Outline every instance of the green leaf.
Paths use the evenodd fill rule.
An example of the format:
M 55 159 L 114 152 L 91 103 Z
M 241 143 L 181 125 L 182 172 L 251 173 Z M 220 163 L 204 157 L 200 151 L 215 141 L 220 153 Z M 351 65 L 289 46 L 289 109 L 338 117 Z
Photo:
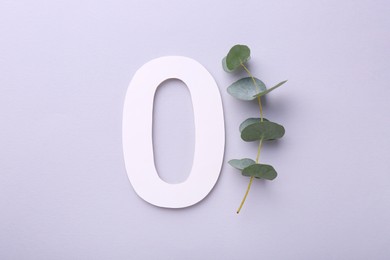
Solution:
M 239 127 L 239 131 L 242 132 L 243 129 L 249 125 L 256 123 L 261 122 L 261 119 L 259 118 L 249 118 L 247 119 L 243 122 L 241 123 Z M 263 121 L 269 121 L 268 119 L 264 118 L 263 117 Z
M 273 87 L 265 91 L 254 95 L 253 98 L 255 98 L 263 96 L 267 94 L 280 86 L 287 82 L 287 80 L 286 80 L 284 81 L 283 81 L 279 83 Z
M 264 164 L 253 164 L 243 169 L 242 174 L 242 175 L 247 176 L 252 176 L 256 178 L 263 179 L 272 180 L 276 178 L 277 177 L 277 173 L 274 168 L 270 165 Z
M 264 140 L 270 140 L 277 139 L 281 138 L 284 134 L 285 130 L 283 126 L 273 122 L 267 121 L 262 121 L 264 122 L 259 122 L 251 124 L 242 129 L 241 136 L 241 138 L 245 141 L 249 142 L 250 141 L 254 141 L 263 139 Z
M 231 71 L 233 71 L 249 60 L 250 56 L 250 49 L 245 45 L 234 45 L 230 50 L 226 57 L 226 62 L 227 68 Z
M 255 161 L 251 159 L 247 158 L 243 158 L 245 159 L 233 159 L 228 162 L 231 166 L 239 170 L 242 170 L 247 167 L 253 164 L 255 164 Z
M 229 73 L 233 72 L 233 70 L 229 70 L 226 63 L 226 57 L 224 57 L 222 61 L 222 66 L 224 70 L 224 71 Z
M 227 92 L 231 95 L 241 100 L 250 101 L 256 99 L 256 95 L 266 91 L 266 87 L 264 83 L 260 80 L 256 78 L 254 78 L 256 85 L 254 83 L 251 77 L 247 77 L 239 80 L 230 85 L 227 89 Z

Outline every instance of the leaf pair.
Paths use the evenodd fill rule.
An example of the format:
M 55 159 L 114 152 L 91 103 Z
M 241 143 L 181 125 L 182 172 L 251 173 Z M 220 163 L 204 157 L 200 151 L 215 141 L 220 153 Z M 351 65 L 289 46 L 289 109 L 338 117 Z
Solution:
M 250 101 L 267 94 L 287 82 L 287 80 L 281 82 L 269 89 L 267 89 L 265 84 L 260 80 L 256 78 L 247 77 L 239 80 L 230 85 L 227 89 L 228 93 L 233 96 L 241 100 L 248 101 Z
M 227 162 L 233 167 L 241 171 L 243 176 L 248 176 L 253 177 L 260 179 L 274 180 L 277 176 L 277 173 L 274 168 L 270 165 L 265 164 L 261 164 L 255 163 L 252 159 L 246 158 L 238 160 L 238 159 L 229 160 L 231 161 Z
M 284 136 L 285 130 L 283 126 L 263 118 L 262 122 L 260 118 L 248 118 L 240 125 L 239 129 L 241 133 L 241 137 L 244 141 L 248 142 L 260 140 L 268 141 L 278 139 Z
M 247 77 L 239 80 L 230 85 L 227 90 L 229 94 L 239 99 L 249 101 L 265 95 L 287 82 L 287 80 L 279 83 L 273 87 L 267 90 L 265 84 L 260 80 L 254 77 Z M 231 48 L 226 57 L 224 57 L 222 61 L 223 69 L 227 72 L 231 73 L 241 66 L 247 70 L 244 65 L 250 58 L 250 50 L 248 46 L 244 45 L 236 45 Z

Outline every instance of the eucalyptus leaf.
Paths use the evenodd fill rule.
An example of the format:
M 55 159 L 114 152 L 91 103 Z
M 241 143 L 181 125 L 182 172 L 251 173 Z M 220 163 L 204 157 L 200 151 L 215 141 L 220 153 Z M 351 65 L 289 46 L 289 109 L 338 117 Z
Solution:
M 263 179 L 272 180 L 276 178 L 277 177 L 277 173 L 274 168 L 270 165 L 264 164 L 253 164 L 243 169 L 242 174 L 242 175 L 247 176 L 252 176 L 256 178 Z
M 239 131 L 242 132 L 243 129 L 249 125 L 256 123 L 261 122 L 261 118 L 249 118 L 247 119 L 243 122 L 241 123 L 239 127 Z M 268 119 L 264 118 L 263 117 L 263 121 L 269 121 Z
M 251 159 L 247 158 L 243 158 L 245 159 L 233 159 L 228 162 L 231 166 L 239 170 L 242 170 L 247 167 L 253 164 L 255 164 L 255 161 Z
M 267 94 L 275 89 L 279 87 L 288 81 L 286 80 L 284 81 L 283 81 L 279 83 L 273 87 L 267 90 L 265 90 L 265 91 L 254 95 L 253 98 L 255 98 L 263 96 Z
M 227 67 L 226 60 L 226 56 L 225 56 L 222 61 L 222 66 L 224 70 L 224 71 L 230 73 L 234 71 L 232 70 L 231 70 Z
M 231 71 L 233 71 L 249 60 L 250 56 L 250 49 L 245 45 L 234 45 L 230 50 L 226 57 L 226 62 L 227 68 Z
M 241 138 L 245 141 L 249 142 L 250 141 L 254 141 L 263 139 L 264 140 L 272 140 L 281 138 L 284 134 L 285 130 L 283 126 L 273 122 L 267 121 L 262 121 L 264 122 L 259 122 L 251 124 L 242 129 L 241 134 Z
M 264 83 L 260 80 L 256 78 L 254 78 L 256 85 L 254 83 L 252 78 L 251 77 L 247 77 L 239 80 L 230 85 L 227 89 L 227 92 L 231 95 L 241 100 L 250 101 L 256 99 L 255 95 L 263 93 L 265 90 L 266 92 L 266 87 Z

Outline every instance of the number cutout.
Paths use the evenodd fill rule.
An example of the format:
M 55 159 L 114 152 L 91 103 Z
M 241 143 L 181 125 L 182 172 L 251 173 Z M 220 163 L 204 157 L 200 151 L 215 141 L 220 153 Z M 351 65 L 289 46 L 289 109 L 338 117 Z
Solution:
M 181 208 L 193 205 L 205 198 L 215 185 L 219 177 L 224 155 L 225 139 L 225 134 L 222 101 L 218 87 L 214 79 L 206 69 L 198 62 L 187 57 L 177 56 L 168 56 L 152 60 L 145 64 L 136 72 L 129 85 L 124 102 L 122 133 L 124 159 L 128 177 L 136 193 L 144 200 L 156 206 L 170 208 Z M 193 163 L 191 171 L 187 179 L 183 183 L 171 184 L 163 181 L 158 175 L 154 162 L 152 131 L 154 95 L 158 86 L 167 79 L 180 79 L 186 84 L 190 92 L 193 106 L 195 131 L 195 143 Z

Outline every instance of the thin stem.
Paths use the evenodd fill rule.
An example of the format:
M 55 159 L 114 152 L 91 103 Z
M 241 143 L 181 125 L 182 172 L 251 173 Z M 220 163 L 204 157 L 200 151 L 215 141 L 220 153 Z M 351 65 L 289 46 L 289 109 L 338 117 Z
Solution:
M 242 201 L 237 211 L 237 213 L 238 215 L 245 202 L 251 186 L 254 178 L 255 177 L 251 176 L 250 179 L 246 192 Z M 256 163 L 258 163 L 260 155 L 261 147 L 262 147 L 262 143 L 263 139 L 261 139 L 259 143 L 256 159 Z
M 251 78 L 253 83 L 255 86 L 257 90 L 257 91 L 261 91 L 260 90 L 253 76 L 247 67 L 241 62 L 241 65 L 247 73 Z M 260 111 L 260 114 L 261 122 L 263 122 L 263 112 L 261 100 L 261 97 L 257 97 L 258 102 Z
M 252 175 L 250 178 L 250 181 L 247 188 L 246 192 L 242 201 L 237 211 L 237 213 L 238 215 L 245 202 L 247 196 L 251 187 L 251 185 L 253 181 L 254 177 Z
M 261 139 L 259 143 L 258 148 L 256 159 L 256 163 L 260 162 L 259 161 L 260 153 L 261 150 L 262 144 L 263 139 Z
M 251 176 L 250 179 L 246 192 L 242 201 L 237 211 L 237 213 L 238 215 L 243 206 L 246 200 L 248 194 L 250 190 L 254 177 L 255 176 Z M 241 65 L 251 78 L 255 86 L 257 91 L 260 91 L 259 86 L 257 85 L 255 80 L 253 76 L 247 67 L 241 62 Z M 261 122 L 263 122 L 263 112 L 261 100 L 261 97 L 257 97 L 258 102 L 259 106 Z M 261 139 L 258 146 L 257 154 L 256 159 L 256 163 L 260 162 L 259 161 L 260 154 L 262 145 L 263 139 Z
M 260 111 L 260 114 L 261 122 L 263 122 L 263 112 L 261 100 L 261 97 L 257 97 L 258 102 Z

